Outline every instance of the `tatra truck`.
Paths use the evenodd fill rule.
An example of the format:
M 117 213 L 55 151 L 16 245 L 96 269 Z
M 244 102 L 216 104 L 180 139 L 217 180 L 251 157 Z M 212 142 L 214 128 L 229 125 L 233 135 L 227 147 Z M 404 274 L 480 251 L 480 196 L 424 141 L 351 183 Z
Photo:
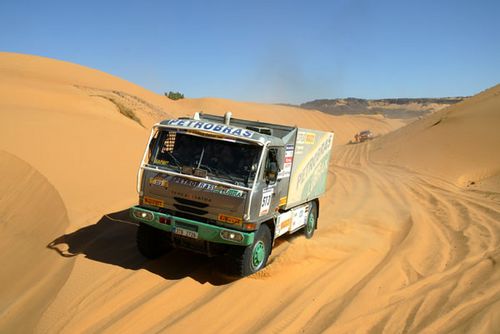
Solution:
M 139 196 L 139 205 L 130 208 L 130 217 L 139 224 L 136 237 L 138 250 L 147 258 L 156 258 L 174 248 L 180 248 L 212 256 L 220 256 L 230 273 L 236 276 L 246 276 L 254 273 L 265 267 L 275 241 L 278 237 L 300 231 L 307 238 L 311 238 L 316 230 L 319 213 L 319 198 L 325 191 L 328 174 L 328 169 L 334 133 L 233 118 L 230 112 L 220 116 L 196 113 L 193 117 L 165 120 L 154 126 L 138 172 L 137 189 Z

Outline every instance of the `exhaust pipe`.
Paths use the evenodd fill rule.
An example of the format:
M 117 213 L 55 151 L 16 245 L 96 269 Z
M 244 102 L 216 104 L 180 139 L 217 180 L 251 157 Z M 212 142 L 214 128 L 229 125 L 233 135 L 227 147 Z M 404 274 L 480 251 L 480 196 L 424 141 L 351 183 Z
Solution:
M 230 112 L 226 112 L 224 116 L 224 123 L 227 127 L 230 123 L 231 117 L 232 117 L 232 113 Z

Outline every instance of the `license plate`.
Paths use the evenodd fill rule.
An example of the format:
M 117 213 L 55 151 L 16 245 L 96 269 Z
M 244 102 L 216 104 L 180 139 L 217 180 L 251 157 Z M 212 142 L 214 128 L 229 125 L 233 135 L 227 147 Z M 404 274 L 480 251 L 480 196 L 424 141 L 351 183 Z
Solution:
M 178 235 L 195 239 L 199 238 L 198 237 L 198 232 L 193 231 L 177 227 L 176 227 L 174 231 L 175 234 Z

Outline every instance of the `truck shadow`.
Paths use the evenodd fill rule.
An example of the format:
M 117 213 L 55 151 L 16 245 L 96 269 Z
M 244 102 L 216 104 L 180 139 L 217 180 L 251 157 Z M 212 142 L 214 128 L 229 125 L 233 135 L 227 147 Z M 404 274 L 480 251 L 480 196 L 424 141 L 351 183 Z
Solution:
M 145 269 L 168 280 L 178 280 L 183 278 L 190 277 L 202 284 L 208 283 L 215 285 L 222 285 L 230 283 L 237 279 L 223 275 L 218 264 L 217 258 L 211 258 L 176 249 L 156 260 L 149 260 L 143 257 L 136 248 L 136 235 L 137 225 L 128 219 L 128 209 L 105 215 L 95 224 L 84 227 L 74 232 L 60 236 L 46 246 L 64 257 L 73 257 L 82 253 L 88 259 L 100 262 L 119 266 L 125 269 L 136 270 Z

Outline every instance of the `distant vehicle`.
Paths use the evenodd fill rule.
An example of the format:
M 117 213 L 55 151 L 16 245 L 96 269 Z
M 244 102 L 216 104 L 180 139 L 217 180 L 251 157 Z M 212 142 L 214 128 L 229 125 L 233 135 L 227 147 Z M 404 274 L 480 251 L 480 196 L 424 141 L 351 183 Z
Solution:
M 354 136 L 355 140 L 354 142 L 356 143 L 360 143 L 365 141 L 373 139 L 374 137 L 373 133 L 369 130 L 365 130 L 358 133 Z
M 182 248 L 212 256 L 225 254 L 229 270 L 238 276 L 251 275 L 266 266 L 275 239 L 283 235 L 301 231 L 307 239 L 313 236 L 319 214 L 319 196 L 325 192 L 333 133 L 287 126 L 231 118 L 230 112 L 223 116 L 197 114 L 192 118 L 166 120 L 154 126 L 139 171 L 138 180 L 139 204 L 130 209 L 131 217 L 140 224 L 137 233 L 137 245 L 140 252 L 148 258 L 154 258 L 173 248 Z

